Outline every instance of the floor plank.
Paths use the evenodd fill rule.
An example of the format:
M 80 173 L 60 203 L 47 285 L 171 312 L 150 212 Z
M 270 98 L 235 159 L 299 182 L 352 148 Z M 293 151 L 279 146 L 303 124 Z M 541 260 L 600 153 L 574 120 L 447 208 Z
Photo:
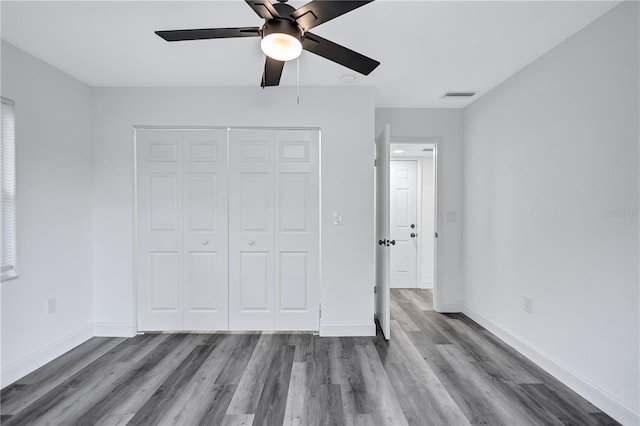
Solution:
M 286 344 L 289 339 L 284 339 L 285 335 L 263 334 L 260 338 L 252 354 L 239 382 L 235 393 L 227 410 L 227 414 L 255 414 L 257 409 L 258 404 L 267 376 L 268 369 L 265 368 L 269 363 L 282 344 Z
M 291 373 L 295 351 L 295 346 L 285 345 L 281 345 L 274 355 L 268 369 L 266 380 L 257 406 L 253 424 L 256 425 L 276 425 L 283 424 L 290 381 Z
M 399 402 L 396 394 L 390 382 L 383 365 L 378 356 L 374 347 L 369 345 L 365 346 L 357 346 L 356 350 L 362 367 L 363 376 L 370 399 L 373 411 L 373 416 L 377 424 L 392 425 L 406 425 L 408 424 Z
M 98 337 L 94 337 L 68 352 L 5 388 L 0 392 L 0 399 L 2 403 L 2 414 L 8 414 L 16 413 L 41 397 L 71 377 L 103 355 L 124 341 L 124 339 Z
M 233 342 L 228 335 L 219 335 L 215 342 L 209 343 L 216 345 L 209 356 L 191 380 L 183 389 L 168 408 L 159 423 L 164 424 L 184 425 L 199 424 L 203 419 L 213 417 L 222 421 L 219 416 L 224 416 L 233 395 L 236 390 L 236 386 L 227 384 L 220 385 L 215 382 L 233 352 Z
M 213 350 L 214 347 L 210 345 L 199 345 L 194 348 L 185 359 L 161 385 L 140 409 L 128 424 L 131 425 L 140 425 L 157 424 L 158 421 L 169 408 L 174 400 L 199 369 Z
M 121 416 L 127 416 L 132 413 L 137 413 L 147 400 L 168 376 L 186 358 L 193 344 L 202 342 L 202 337 L 179 334 L 174 335 L 158 335 L 153 339 L 146 340 L 146 345 L 139 348 L 140 354 L 144 354 L 142 358 L 132 357 L 133 367 L 128 374 L 124 374 L 94 400 L 93 404 L 85 406 L 83 411 L 75 418 L 71 420 L 75 423 L 88 425 L 106 423 L 109 418 Z
M 238 385 L 261 335 L 253 334 L 241 334 L 239 335 L 231 335 L 228 337 L 236 342 L 232 353 L 223 368 L 221 373 L 216 380 L 216 384 L 225 384 Z

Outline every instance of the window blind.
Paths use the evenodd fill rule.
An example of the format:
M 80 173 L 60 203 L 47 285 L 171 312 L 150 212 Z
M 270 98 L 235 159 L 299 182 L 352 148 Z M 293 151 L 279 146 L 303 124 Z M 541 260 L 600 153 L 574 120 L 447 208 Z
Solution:
M 0 176 L 1 193 L 0 198 L 1 212 L 0 269 L 0 276 L 2 281 L 17 277 L 16 224 L 16 183 L 15 150 L 15 111 L 13 101 L 0 97 L 1 102 L 0 121 L 0 149 L 1 165 Z

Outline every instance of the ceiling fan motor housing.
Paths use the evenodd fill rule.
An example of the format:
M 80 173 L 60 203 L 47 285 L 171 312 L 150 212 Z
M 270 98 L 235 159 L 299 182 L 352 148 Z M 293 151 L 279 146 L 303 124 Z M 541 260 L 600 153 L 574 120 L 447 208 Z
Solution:
M 302 41 L 303 32 L 299 25 L 295 21 L 291 20 L 283 19 L 273 19 L 271 20 L 267 20 L 262 29 L 262 36 L 263 38 L 270 34 L 277 33 L 281 33 L 289 35 L 296 38 L 298 41 Z

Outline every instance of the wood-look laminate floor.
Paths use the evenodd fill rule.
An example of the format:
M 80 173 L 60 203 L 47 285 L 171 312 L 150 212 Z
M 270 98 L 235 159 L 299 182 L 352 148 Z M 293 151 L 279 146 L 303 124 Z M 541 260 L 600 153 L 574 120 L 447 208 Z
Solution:
M 2 425 L 156 425 L 249 425 L 344 425 L 464 425 L 468 424 L 509 425 L 571 424 L 578 425 L 618 424 L 611 418 L 548 375 L 464 315 L 444 315 L 433 312 L 431 292 L 426 290 L 392 290 L 392 337 L 389 343 L 382 338 L 328 338 L 299 334 L 152 334 L 129 338 L 93 338 L 3 390 L 0 396 Z

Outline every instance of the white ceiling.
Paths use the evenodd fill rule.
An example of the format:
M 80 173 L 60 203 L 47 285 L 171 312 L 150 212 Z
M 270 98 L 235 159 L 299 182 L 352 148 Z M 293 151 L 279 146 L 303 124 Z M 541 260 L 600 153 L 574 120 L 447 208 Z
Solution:
M 375 86 L 377 107 L 464 107 L 474 99 L 440 100 L 445 91 L 476 90 L 482 95 L 614 7 L 620 1 L 419 1 L 379 0 L 311 30 L 322 36 L 378 60 L 383 64 L 369 76 L 357 75 L 356 85 Z M 249 38 L 168 43 L 154 34 L 153 30 L 248 26 L 260 26 L 263 21 L 242 1 L 1 1 L 1 34 L 3 39 L 92 86 L 259 86 L 263 59 L 258 39 Z M 342 85 L 341 76 L 354 73 L 348 69 L 305 51 L 300 59 L 300 84 L 304 86 Z M 286 65 L 281 84 L 296 85 L 296 61 Z M 307 2 L 292 0 L 289 4 L 298 7 Z

